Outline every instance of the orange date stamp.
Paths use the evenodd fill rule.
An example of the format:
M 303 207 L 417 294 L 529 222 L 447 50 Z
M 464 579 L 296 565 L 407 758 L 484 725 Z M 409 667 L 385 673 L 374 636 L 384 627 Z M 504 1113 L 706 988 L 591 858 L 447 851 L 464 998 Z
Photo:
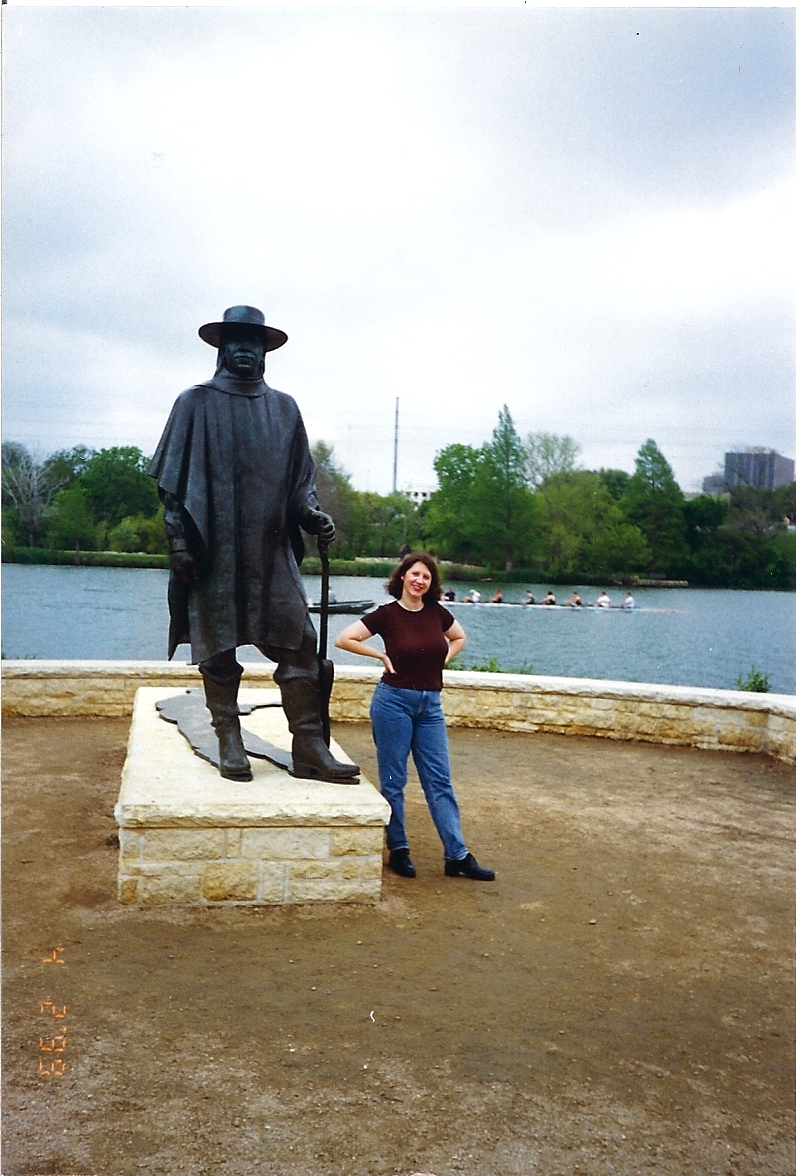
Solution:
M 68 1067 L 64 1056 L 67 1040 L 67 1027 L 65 1021 L 67 1014 L 67 1006 L 48 998 L 39 1004 L 39 1013 L 47 1019 L 49 1023 L 45 1031 L 39 1035 L 39 1051 L 47 1056 L 38 1058 L 38 1072 L 47 1077 L 61 1077 Z M 42 961 L 44 965 L 65 966 L 65 950 L 63 946 L 53 948 L 50 956 L 45 956 Z

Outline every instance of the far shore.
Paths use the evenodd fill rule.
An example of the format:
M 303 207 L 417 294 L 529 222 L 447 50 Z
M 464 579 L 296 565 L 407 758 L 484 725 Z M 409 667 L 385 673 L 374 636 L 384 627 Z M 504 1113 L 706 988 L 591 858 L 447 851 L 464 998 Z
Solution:
M 564 578 L 546 575 L 542 569 L 522 568 L 507 571 L 440 560 L 440 567 L 444 581 L 494 582 L 501 583 L 604 585 L 628 587 L 685 588 L 690 586 L 688 580 L 655 578 L 634 573 L 617 573 L 599 576 L 584 572 Z M 16 548 L 4 547 L 1 562 L 34 565 L 169 569 L 169 556 L 161 553 L 57 550 L 39 548 Z M 398 563 L 396 558 L 378 558 L 330 559 L 330 573 L 334 576 L 363 577 L 388 577 Z M 304 575 L 321 575 L 320 558 L 309 556 L 300 565 Z

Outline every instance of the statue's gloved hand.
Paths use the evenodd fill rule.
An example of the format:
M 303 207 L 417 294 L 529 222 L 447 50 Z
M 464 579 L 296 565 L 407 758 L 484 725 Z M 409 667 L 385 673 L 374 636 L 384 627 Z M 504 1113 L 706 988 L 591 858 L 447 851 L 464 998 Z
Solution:
M 185 550 L 180 550 L 171 553 L 170 560 L 170 564 L 171 570 L 179 582 L 186 585 L 190 585 L 198 579 L 198 572 L 196 564 L 193 558 L 189 552 Z
M 315 535 L 320 542 L 328 545 L 335 539 L 335 527 L 332 518 L 327 514 L 318 510 L 306 509 L 300 524 L 307 533 Z

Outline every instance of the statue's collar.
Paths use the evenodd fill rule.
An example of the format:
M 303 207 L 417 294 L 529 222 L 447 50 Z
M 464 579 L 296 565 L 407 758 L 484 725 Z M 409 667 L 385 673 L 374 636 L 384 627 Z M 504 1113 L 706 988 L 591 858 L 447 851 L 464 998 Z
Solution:
M 262 396 L 269 390 L 262 377 L 258 377 L 251 379 L 243 379 L 223 371 L 218 373 L 210 380 L 200 385 L 206 387 L 232 395 L 254 398 Z

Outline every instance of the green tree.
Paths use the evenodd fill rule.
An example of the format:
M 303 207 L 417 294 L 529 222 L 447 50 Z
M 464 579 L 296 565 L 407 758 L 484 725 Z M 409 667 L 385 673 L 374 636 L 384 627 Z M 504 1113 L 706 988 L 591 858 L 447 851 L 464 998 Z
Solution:
M 440 489 L 431 496 L 425 516 L 425 524 L 430 542 L 444 557 L 501 566 L 509 570 L 515 564 L 530 559 L 534 546 L 535 516 L 533 497 L 526 483 L 525 450 L 515 428 L 508 408 L 503 406 L 491 440 L 478 449 L 462 445 L 451 445 L 439 452 L 434 463 Z
M 407 494 L 399 493 L 382 496 L 374 492 L 354 492 L 348 523 L 349 549 L 352 555 L 370 556 L 382 558 L 395 557 L 404 543 L 416 547 L 418 540 L 417 509 Z
M 483 459 L 483 450 L 460 444 L 451 444 L 436 454 L 434 465 L 440 488 L 430 496 L 424 519 L 429 542 L 443 557 L 474 563 L 482 556 L 478 546 L 476 519 L 476 482 Z
M 104 520 L 110 529 L 117 526 L 123 518 L 141 513 L 150 518 L 158 511 L 159 499 L 155 481 L 146 474 L 149 461 L 136 446 L 104 448 L 93 454 L 79 478 L 79 483 L 86 492 L 96 520 Z
M 63 484 L 33 456 L 24 445 L 16 442 L 2 442 L 2 504 L 10 514 L 11 532 L 24 535 L 30 547 L 35 546 L 37 538 L 43 529 L 57 493 Z
M 54 483 L 65 489 L 72 485 L 87 469 L 95 451 L 83 445 L 79 445 L 69 449 L 59 450 L 49 455 L 42 464 L 43 469 Z
M 687 569 L 689 554 L 685 538 L 684 497 L 675 479 L 671 467 L 653 440 L 648 440 L 640 448 L 635 465 L 635 472 L 630 478 L 620 504 L 627 521 L 639 527 L 646 539 L 652 554 L 652 570 L 663 574 L 674 575 Z
M 579 572 L 594 575 L 643 570 L 649 563 L 651 554 L 642 531 L 634 525 L 627 523 L 621 510 L 598 474 L 590 471 L 577 471 L 548 479 L 538 495 L 539 502 L 544 501 L 540 525 L 542 548 L 548 574 L 554 578 L 575 578 Z
M 562 436 L 541 432 L 527 434 L 523 446 L 525 453 L 524 467 L 527 484 L 535 489 L 540 489 L 546 481 L 558 475 L 573 472 L 580 447 L 571 436 Z
M 627 489 L 628 484 L 630 480 L 630 475 L 625 471 L 620 469 L 602 468 L 597 472 L 599 477 L 612 497 L 617 501 L 621 500 Z
M 528 489 L 526 477 L 527 451 L 516 430 L 508 406 L 504 405 L 499 413 L 498 422 L 491 439 L 483 448 L 484 455 L 476 480 L 477 502 L 481 508 L 478 517 L 480 535 L 483 549 L 491 556 L 490 562 L 503 562 L 506 571 L 510 571 L 519 556 L 525 556 L 530 548 L 534 515 L 532 497 Z
M 729 530 L 746 532 L 760 536 L 771 535 L 794 521 L 796 517 L 796 482 L 772 490 L 740 486 L 729 488 L 730 502 L 726 525 Z
M 166 554 L 168 550 L 168 542 L 165 531 L 162 505 L 154 515 L 148 516 L 141 513 L 125 517 L 119 525 L 121 528 L 126 526 L 137 536 L 138 544 L 135 548 L 115 547 L 111 541 L 114 531 L 108 535 L 111 550 L 133 550 L 151 554 Z
M 335 555 L 342 557 L 351 551 L 350 523 L 354 500 L 357 493 L 351 485 L 350 476 L 335 461 L 332 446 L 321 440 L 312 447 L 312 455 L 316 465 L 316 488 L 321 509 L 330 514 L 334 521 L 336 529 Z
M 66 549 L 74 547 L 77 557 L 82 547 L 91 548 L 95 538 L 96 524 L 88 503 L 87 495 L 80 485 L 74 484 L 59 493 L 54 503 L 47 530 L 46 540 L 49 547 L 59 549 Z
M 399 493 L 383 496 L 373 492 L 359 492 L 352 487 L 350 476 L 334 459 L 333 447 L 321 440 L 312 447 L 312 455 L 316 465 L 316 484 L 320 506 L 334 518 L 337 535 L 334 548 L 335 555 L 341 558 L 371 557 L 388 558 L 395 557 L 403 544 L 418 545 L 422 534 L 419 511 L 406 493 Z
M 435 456 L 434 468 L 441 487 L 430 497 L 424 520 L 429 542 L 446 559 L 461 560 L 465 563 L 485 563 L 510 569 L 516 563 L 527 562 L 533 554 L 535 538 L 535 513 L 533 496 L 528 488 L 524 471 L 524 450 L 508 409 L 503 406 L 492 439 L 478 449 L 461 445 L 448 446 Z
M 774 489 L 768 493 L 768 509 L 771 516 L 774 521 L 784 526 L 796 524 L 796 482 L 792 482 Z
M 774 582 L 771 565 L 774 561 L 771 546 L 764 538 L 745 532 L 733 532 L 721 528 L 690 554 L 689 576 L 695 581 L 706 585 L 742 588 L 769 585 L 773 587 L 786 586 Z
M 796 591 L 796 533 L 780 531 L 769 541 L 768 547 L 767 586 L 772 588 Z
M 107 546 L 110 551 L 125 552 L 140 552 L 142 548 L 142 540 L 131 517 L 127 517 L 109 531 L 107 538 Z
M 685 503 L 683 508 L 690 554 L 689 577 L 698 583 L 730 587 L 767 587 L 792 590 L 796 585 L 796 534 L 788 533 L 789 505 L 794 496 L 793 488 L 785 486 L 772 491 L 742 487 L 732 488 L 729 500 L 702 495 Z
M 729 505 L 726 500 L 705 494 L 683 503 L 683 515 L 685 526 L 685 534 L 688 545 L 692 552 L 701 550 L 715 544 L 717 534 L 725 522 L 729 509 Z

